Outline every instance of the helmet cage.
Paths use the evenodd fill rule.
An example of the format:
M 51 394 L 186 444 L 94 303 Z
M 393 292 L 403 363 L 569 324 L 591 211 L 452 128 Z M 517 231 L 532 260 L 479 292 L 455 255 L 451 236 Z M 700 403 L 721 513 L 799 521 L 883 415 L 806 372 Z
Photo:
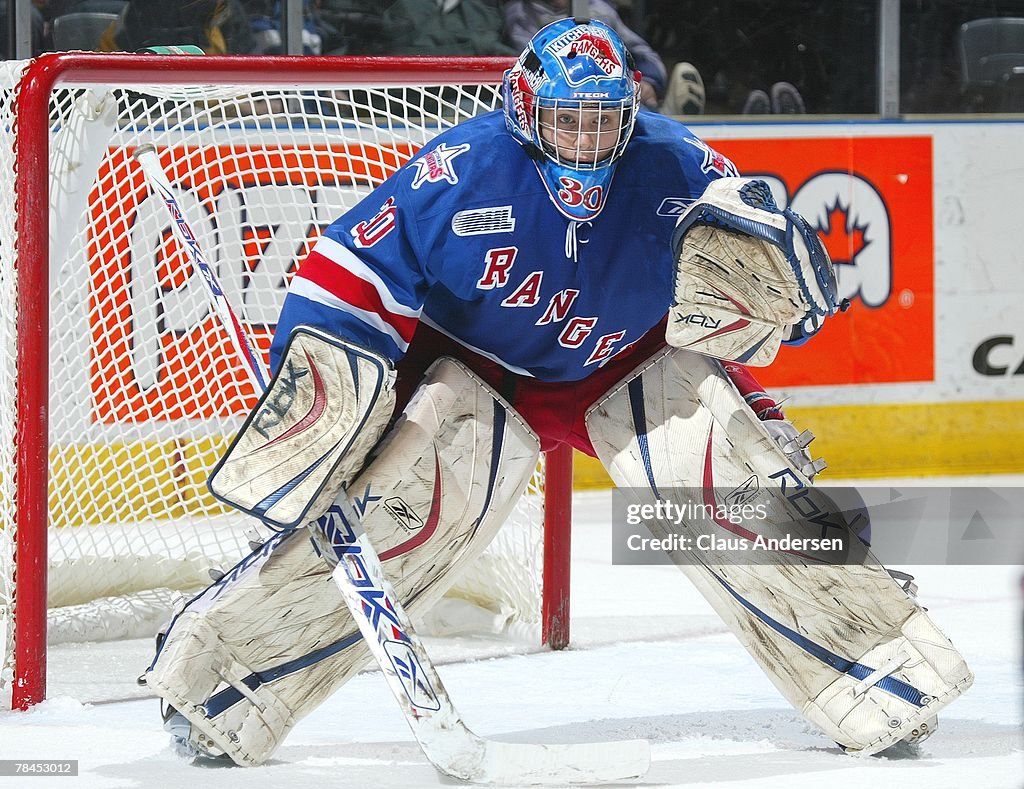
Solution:
M 609 100 L 548 98 L 534 97 L 533 104 L 531 137 L 545 157 L 555 163 L 582 172 L 599 170 L 610 166 L 622 156 L 631 137 L 636 116 L 635 98 Z

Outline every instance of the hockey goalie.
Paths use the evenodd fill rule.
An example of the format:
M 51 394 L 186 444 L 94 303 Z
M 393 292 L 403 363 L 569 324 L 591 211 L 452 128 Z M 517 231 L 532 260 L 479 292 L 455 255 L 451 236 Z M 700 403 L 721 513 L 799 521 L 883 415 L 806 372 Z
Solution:
M 227 758 L 240 765 L 264 764 L 299 720 L 367 664 L 369 652 L 331 579 L 318 520 L 342 499 L 355 510 L 408 610 L 431 607 L 465 564 L 481 552 L 520 496 L 541 452 L 564 443 L 601 460 L 618 486 L 639 504 L 748 486 L 775 495 L 777 514 L 759 529 L 806 526 L 807 515 L 785 509 L 795 490 L 808 497 L 848 540 L 844 563 L 782 549 L 772 562 L 738 564 L 710 548 L 679 564 L 790 703 L 844 750 L 865 755 L 932 733 L 938 711 L 966 689 L 973 678 L 961 656 L 915 600 L 852 534 L 841 512 L 811 484 L 823 465 L 808 453 L 809 432 L 799 433 L 746 367 L 769 365 L 782 342 L 803 342 L 841 308 L 831 263 L 813 229 L 798 215 L 777 205 L 765 183 L 740 178 L 733 164 L 673 119 L 638 109 L 638 73 L 617 34 L 599 21 L 564 19 L 541 29 L 503 79 L 504 107 L 442 133 L 324 233 L 291 282 L 272 346 L 273 381 L 210 478 L 213 494 L 271 525 L 278 533 L 183 608 L 164 633 L 144 680 L 164 701 L 165 723 L 188 753 Z M 733 533 L 752 534 L 753 526 L 729 523 Z

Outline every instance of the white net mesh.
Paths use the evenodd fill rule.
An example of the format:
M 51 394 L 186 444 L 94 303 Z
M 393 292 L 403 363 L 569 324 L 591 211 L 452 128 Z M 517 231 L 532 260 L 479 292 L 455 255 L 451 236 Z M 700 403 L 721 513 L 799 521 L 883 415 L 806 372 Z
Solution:
M 265 351 L 291 275 L 323 228 L 382 180 L 441 129 L 499 104 L 493 85 L 460 87 L 402 85 L 388 88 L 283 89 L 246 86 L 172 87 L 143 91 L 101 86 L 58 89 L 50 101 L 50 198 L 49 601 L 52 631 L 61 638 L 106 639 L 152 630 L 154 600 L 209 584 L 211 568 L 225 569 L 248 553 L 246 530 L 254 525 L 214 502 L 205 489 L 205 476 L 256 399 L 207 300 L 206 292 L 172 238 L 166 209 L 147 187 L 130 151 L 139 144 L 154 144 L 200 244 L 247 331 Z M 16 278 L 13 193 L 14 146 L 42 142 L 12 140 L 12 97 L 21 65 L 5 64 L 0 168 L 9 182 L 0 197 L 0 443 L 0 678 L 9 681 L 15 607 L 14 554 L 18 534 L 14 490 Z M 537 623 L 540 605 L 541 496 L 529 495 L 515 517 L 513 531 L 483 557 L 456 594 L 508 618 Z

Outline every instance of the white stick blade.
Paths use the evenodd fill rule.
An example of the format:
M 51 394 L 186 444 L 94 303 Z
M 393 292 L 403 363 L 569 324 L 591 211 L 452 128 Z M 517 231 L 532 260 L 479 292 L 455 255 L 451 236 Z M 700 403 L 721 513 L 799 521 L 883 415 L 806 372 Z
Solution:
M 632 740 L 571 744 L 522 744 L 485 740 L 485 756 L 476 775 L 466 776 L 468 780 L 501 785 L 545 785 L 588 784 L 626 780 L 641 777 L 648 771 L 650 764 L 650 744 L 644 740 Z

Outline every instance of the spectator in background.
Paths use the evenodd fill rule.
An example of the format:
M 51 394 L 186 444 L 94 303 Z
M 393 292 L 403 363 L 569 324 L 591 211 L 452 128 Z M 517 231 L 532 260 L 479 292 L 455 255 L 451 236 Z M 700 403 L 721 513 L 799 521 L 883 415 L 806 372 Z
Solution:
M 384 53 L 385 31 L 385 24 L 381 17 L 380 0 L 319 0 L 317 10 L 325 54 L 336 55 L 356 54 L 373 55 Z
M 704 106 L 704 86 L 699 74 L 691 64 L 683 62 L 676 65 L 669 80 L 663 60 L 642 37 L 625 25 L 618 13 L 606 0 L 589 0 L 588 16 L 612 27 L 623 41 L 635 59 L 637 69 L 642 73 L 640 101 L 644 106 L 669 114 L 701 114 Z M 556 20 L 569 16 L 571 12 L 571 0 L 509 0 L 503 7 L 505 39 L 516 49 L 522 49 L 540 28 Z
M 253 54 L 264 54 L 275 55 L 286 53 L 281 31 L 282 25 L 282 3 L 278 0 L 241 0 L 242 6 L 248 15 L 254 38 Z M 318 55 L 323 52 L 321 31 L 318 17 L 314 12 L 310 0 L 303 0 L 303 20 L 302 39 L 303 55 Z
M 31 31 L 30 35 L 31 55 L 35 56 L 41 53 L 44 47 L 44 16 L 39 7 L 32 7 L 31 12 Z M 10 59 L 14 57 L 14 53 L 8 51 L 10 44 L 6 36 L 0 36 L 0 59 Z M 0 19 L 8 19 L 8 6 L 15 0 L 0 0 Z
M 128 3 L 128 0 L 33 0 L 33 5 L 42 12 L 43 16 L 48 20 L 70 13 L 95 12 L 106 13 L 120 13 Z
M 761 89 L 754 89 L 749 93 L 741 111 L 744 114 L 763 115 L 768 114 L 804 114 L 806 110 L 803 98 L 795 86 L 788 82 L 780 81 L 772 84 L 767 92 Z
M 382 11 L 384 53 L 403 55 L 517 55 L 521 47 L 511 48 L 502 40 L 502 19 L 495 3 L 488 0 L 395 0 Z
M 114 23 L 103 36 L 100 45 L 101 51 L 134 51 L 152 46 L 192 45 L 200 47 L 208 54 L 248 54 L 254 51 L 254 37 L 245 11 L 237 0 L 181 0 L 175 3 L 164 0 L 130 0 L 119 21 Z

